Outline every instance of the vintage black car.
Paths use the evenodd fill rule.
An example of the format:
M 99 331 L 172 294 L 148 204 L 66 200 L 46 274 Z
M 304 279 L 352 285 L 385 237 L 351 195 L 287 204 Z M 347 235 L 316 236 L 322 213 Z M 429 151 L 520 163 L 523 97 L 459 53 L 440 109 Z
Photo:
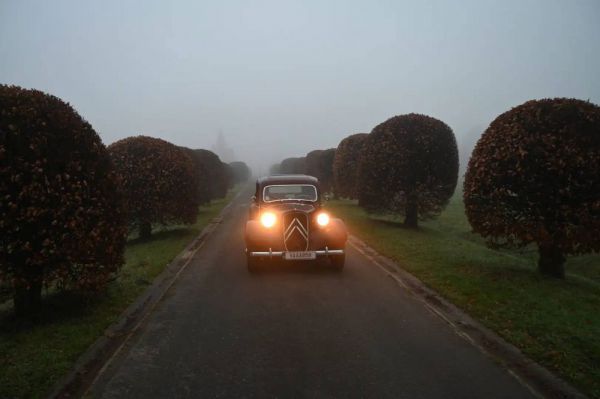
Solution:
M 326 259 L 332 267 L 339 270 L 343 269 L 345 260 L 345 246 L 347 238 L 346 227 L 341 219 L 331 217 L 329 213 L 322 209 L 323 196 L 317 178 L 305 175 L 275 175 L 257 179 L 256 190 L 251 202 L 248 221 L 246 225 L 245 236 L 248 271 L 255 271 L 262 261 L 273 259 L 281 259 L 287 261 Z

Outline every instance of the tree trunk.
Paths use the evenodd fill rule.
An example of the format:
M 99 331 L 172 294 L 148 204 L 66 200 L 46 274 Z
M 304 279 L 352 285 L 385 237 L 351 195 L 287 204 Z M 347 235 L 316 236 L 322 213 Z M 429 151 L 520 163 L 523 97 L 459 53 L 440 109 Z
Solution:
M 14 303 L 15 315 L 19 318 L 35 315 L 39 313 L 41 309 L 41 302 L 42 282 L 40 281 L 30 283 L 30 287 L 18 286 L 20 287 L 15 287 L 15 291 L 13 299 Z
M 140 222 L 139 227 L 139 237 L 142 239 L 146 239 L 151 237 L 152 229 L 151 223 L 147 222 Z
M 418 206 L 416 198 L 412 195 L 408 195 L 405 211 L 405 215 L 404 226 L 412 228 L 418 228 Z
M 549 276 L 564 279 L 565 277 L 565 272 L 564 268 L 565 258 L 561 250 L 553 244 L 546 245 L 539 245 L 539 252 L 538 269 L 540 273 Z

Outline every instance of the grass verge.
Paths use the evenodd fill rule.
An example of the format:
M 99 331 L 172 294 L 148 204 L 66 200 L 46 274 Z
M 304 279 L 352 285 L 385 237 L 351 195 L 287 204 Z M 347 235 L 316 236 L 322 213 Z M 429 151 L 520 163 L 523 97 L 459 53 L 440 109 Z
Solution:
M 592 397 L 600 399 L 600 256 L 594 255 L 569 258 L 566 265 L 567 279 L 563 281 L 541 277 L 536 271 L 536 252 L 531 248 L 521 251 L 496 251 L 486 247 L 481 238 L 471 233 L 460 196 L 456 196 L 438 219 L 422 223 L 418 231 L 405 229 L 398 219 L 368 215 L 352 201 L 338 200 L 329 202 L 327 206 L 335 215 L 344 219 L 351 233 L 357 235 L 380 253 L 396 261 L 406 270 L 519 348 L 526 354 Z
M 169 226 L 156 232 L 150 240 L 144 241 L 133 239 L 127 243 L 125 255 L 126 262 L 115 281 L 110 284 L 107 291 L 97 298 L 82 298 L 70 293 L 56 292 L 47 294 L 44 299 L 44 312 L 42 318 L 33 325 L 24 325 L 15 321 L 12 316 L 12 303 L 0 304 L 0 398 L 35 398 L 44 397 L 56 382 L 71 369 L 77 359 L 104 331 L 107 327 L 116 321 L 121 313 L 151 284 L 154 279 L 175 256 L 181 252 L 223 208 L 232 198 L 235 191 L 231 191 L 226 199 L 214 201 L 209 206 L 201 207 L 198 219 L 193 226 Z

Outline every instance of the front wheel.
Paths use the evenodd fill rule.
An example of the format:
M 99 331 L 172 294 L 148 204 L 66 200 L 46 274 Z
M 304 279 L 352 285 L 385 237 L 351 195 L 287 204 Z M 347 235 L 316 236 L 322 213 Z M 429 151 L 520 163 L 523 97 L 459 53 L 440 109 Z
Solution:
M 330 257 L 330 263 L 332 268 L 339 271 L 343 270 L 345 263 L 345 254 L 341 255 L 333 256 Z

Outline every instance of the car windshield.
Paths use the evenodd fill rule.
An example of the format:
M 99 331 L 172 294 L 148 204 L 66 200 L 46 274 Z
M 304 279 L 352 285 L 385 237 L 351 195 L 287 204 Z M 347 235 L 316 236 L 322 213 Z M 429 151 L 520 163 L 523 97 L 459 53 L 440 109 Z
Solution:
M 285 185 L 270 185 L 265 187 L 263 193 L 263 199 L 265 202 L 269 202 L 289 200 L 296 200 L 309 201 L 313 202 L 317 200 L 317 191 L 315 185 L 303 184 L 287 184 Z

